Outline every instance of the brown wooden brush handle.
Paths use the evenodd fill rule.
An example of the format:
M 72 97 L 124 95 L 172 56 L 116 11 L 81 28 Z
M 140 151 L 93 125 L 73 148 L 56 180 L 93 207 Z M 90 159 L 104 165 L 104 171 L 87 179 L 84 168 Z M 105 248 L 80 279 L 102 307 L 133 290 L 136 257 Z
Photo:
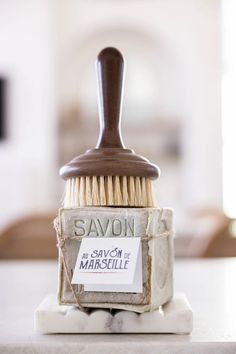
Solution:
M 121 54 L 116 48 L 105 48 L 99 54 L 97 60 L 97 73 L 99 92 L 100 128 L 100 136 L 96 148 L 88 150 L 82 155 L 77 156 L 67 164 L 61 168 L 60 173 L 62 177 L 66 180 L 73 177 L 82 176 L 128 176 L 143 177 L 153 179 L 157 178 L 160 173 L 159 169 L 156 165 L 152 164 L 146 159 L 138 155 L 132 150 L 124 147 L 120 131 L 120 122 L 122 102 L 123 80 L 125 63 Z
M 121 111 L 122 103 L 123 82 L 124 70 L 124 60 L 121 54 L 116 48 L 109 47 L 102 50 L 99 54 L 97 60 L 97 73 L 99 97 L 100 125 L 100 134 L 96 148 L 124 148 L 120 130 Z

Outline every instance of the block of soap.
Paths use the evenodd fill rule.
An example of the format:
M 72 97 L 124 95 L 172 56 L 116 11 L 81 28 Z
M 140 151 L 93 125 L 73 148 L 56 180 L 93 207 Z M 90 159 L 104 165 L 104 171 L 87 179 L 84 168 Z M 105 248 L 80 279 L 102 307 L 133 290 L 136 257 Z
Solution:
M 35 312 L 35 329 L 40 333 L 48 334 L 53 333 L 167 333 L 186 334 L 192 332 L 193 320 L 193 315 L 192 310 L 184 294 L 180 293 L 174 295 L 171 301 L 153 312 L 148 312 L 141 314 L 129 311 L 117 310 L 110 312 L 109 310 L 93 309 L 89 313 L 85 313 L 72 306 L 58 305 L 56 297 L 54 294 L 47 296 L 38 307 Z
M 96 308 L 122 309 L 140 313 L 148 311 L 153 311 L 171 299 L 173 295 L 173 224 L 172 226 L 173 212 L 171 209 L 163 208 L 123 208 L 101 207 L 87 207 L 85 208 L 63 208 L 59 210 L 57 225 L 58 237 L 58 242 L 60 250 L 59 255 L 59 280 L 58 299 L 60 304 L 69 305 L 77 305 L 79 302 L 83 307 Z M 137 237 L 141 238 L 142 261 L 142 275 L 143 291 L 140 293 L 92 291 L 85 291 L 84 286 L 80 284 L 72 284 L 71 281 L 81 243 L 82 237 Z

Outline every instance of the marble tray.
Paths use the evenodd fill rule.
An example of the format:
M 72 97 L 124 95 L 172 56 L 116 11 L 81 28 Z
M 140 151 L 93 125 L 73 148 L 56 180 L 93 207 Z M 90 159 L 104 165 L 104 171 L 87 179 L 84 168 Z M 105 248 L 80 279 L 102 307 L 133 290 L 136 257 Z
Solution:
M 188 302 L 185 295 L 181 293 L 177 293 L 167 304 L 152 312 L 147 312 L 140 314 L 131 311 L 115 310 L 111 311 L 98 309 L 93 310 L 88 314 L 83 312 L 72 306 L 58 305 L 56 295 L 48 295 L 42 302 L 35 311 L 34 319 L 35 323 L 35 330 L 40 333 L 46 334 L 55 333 L 169 333 L 186 334 L 192 332 L 193 320 L 193 315 L 191 307 Z

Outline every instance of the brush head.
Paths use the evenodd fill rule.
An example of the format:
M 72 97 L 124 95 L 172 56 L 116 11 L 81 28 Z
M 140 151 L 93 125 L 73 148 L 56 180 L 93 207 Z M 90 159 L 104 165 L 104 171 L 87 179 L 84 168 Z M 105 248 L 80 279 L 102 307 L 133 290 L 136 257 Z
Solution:
M 87 151 L 85 154 L 78 156 L 61 168 L 60 175 L 65 179 L 78 176 L 127 176 L 144 177 L 152 179 L 156 179 L 160 173 L 159 169 L 156 165 L 152 164 L 145 158 L 134 153 L 134 151 L 130 149 L 116 148 L 96 148 Z
M 85 154 L 78 156 L 61 168 L 60 175 L 66 180 L 73 177 L 80 176 L 126 176 L 143 177 L 151 179 L 155 179 L 159 177 L 160 171 L 158 167 L 150 162 L 145 158 L 136 154 L 133 150 L 125 148 L 122 138 L 120 128 L 123 91 L 124 60 L 120 52 L 114 48 L 105 48 L 99 53 L 96 64 L 99 99 L 100 133 L 96 148 L 86 151 Z

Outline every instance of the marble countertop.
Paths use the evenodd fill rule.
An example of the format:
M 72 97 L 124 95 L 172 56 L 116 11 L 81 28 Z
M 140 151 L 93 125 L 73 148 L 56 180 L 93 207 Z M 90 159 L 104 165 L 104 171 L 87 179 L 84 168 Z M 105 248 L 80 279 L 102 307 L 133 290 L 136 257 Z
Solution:
M 186 294 L 194 312 L 194 329 L 191 335 L 143 334 L 125 334 L 43 335 L 37 334 L 34 330 L 34 310 L 45 296 L 56 291 L 57 281 L 57 264 L 53 261 L 0 261 L 0 282 L 1 286 L 0 297 L 0 353 L 48 353 L 52 354 L 71 353 L 79 353 L 88 354 L 92 353 L 105 354 L 136 353 L 134 354 L 175 353 L 236 353 L 236 259 L 197 260 L 178 260 L 175 264 L 175 289 Z

